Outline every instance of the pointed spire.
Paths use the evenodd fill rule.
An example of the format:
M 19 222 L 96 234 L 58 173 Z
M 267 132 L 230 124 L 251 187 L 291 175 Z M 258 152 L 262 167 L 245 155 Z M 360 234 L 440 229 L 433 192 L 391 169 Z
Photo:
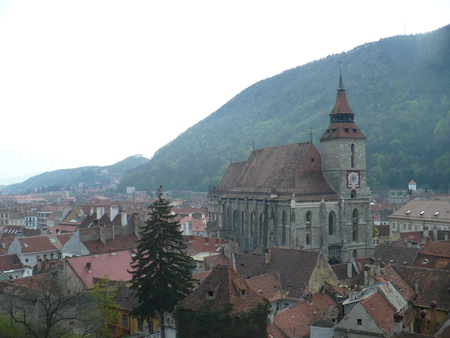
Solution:
M 345 91 L 345 90 L 342 78 L 342 66 L 340 61 L 340 67 L 339 65 L 340 70 L 340 74 L 339 83 L 338 91 Z

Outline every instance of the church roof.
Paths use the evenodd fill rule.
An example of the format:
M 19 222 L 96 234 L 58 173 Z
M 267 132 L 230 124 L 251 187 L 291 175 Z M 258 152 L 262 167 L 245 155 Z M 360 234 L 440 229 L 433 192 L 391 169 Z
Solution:
M 247 161 L 232 163 L 217 187 L 218 191 L 227 193 L 232 197 L 239 197 L 243 195 L 252 195 L 256 198 L 268 198 L 278 200 L 289 200 L 294 194 L 296 200 L 332 200 L 340 198 L 331 187 L 323 174 L 320 154 L 312 142 L 304 142 L 258 149 L 254 149 Z

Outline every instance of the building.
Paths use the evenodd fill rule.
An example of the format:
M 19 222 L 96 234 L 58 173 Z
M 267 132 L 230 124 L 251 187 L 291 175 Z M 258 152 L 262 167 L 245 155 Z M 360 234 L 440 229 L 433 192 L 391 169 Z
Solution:
M 389 216 L 391 227 L 391 231 L 408 232 L 430 230 L 430 232 L 436 230 L 450 230 L 450 202 L 443 200 L 418 200 L 414 199 Z
M 217 187 L 209 192 L 209 220 L 207 230 L 209 236 L 233 239 L 247 253 L 267 247 L 274 246 L 300 249 L 321 250 L 327 259 L 336 262 L 348 261 L 350 257 L 364 257 L 373 253 L 372 234 L 372 217 L 370 209 L 366 176 L 366 138 L 354 122 L 354 114 L 349 105 L 341 76 L 340 76 L 336 102 L 330 116 L 330 123 L 320 140 L 322 151 L 321 155 L 312 142 L 307 142 L 283 145 L 253 150 L 247 161 L 232 163 Z

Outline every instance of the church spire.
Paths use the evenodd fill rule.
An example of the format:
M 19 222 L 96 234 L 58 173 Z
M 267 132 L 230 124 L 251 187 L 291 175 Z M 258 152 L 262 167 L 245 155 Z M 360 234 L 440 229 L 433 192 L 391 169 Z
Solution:
M 342 66 L 340 66 L 340 70 L 339 85 L 337 92 L 337 96 L 335 105 L 330 115 L 330 123 L 337 123 L 341 122 L 348 123 L 354 123 L 354 114 L 348 103 L 344 86 L 342 78 Z

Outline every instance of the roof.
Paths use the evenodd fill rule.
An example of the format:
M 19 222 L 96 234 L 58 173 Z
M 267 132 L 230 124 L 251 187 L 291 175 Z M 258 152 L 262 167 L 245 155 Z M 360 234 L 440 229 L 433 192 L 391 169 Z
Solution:
M 420 248 L 414 248 L 404 247 L 382 243 L 375 251 L 372 256 L 376 261 L 394 265 L 405 265 L 410 266 L 414 261 Z
M 287 337 L 304 337 L 308 335 L 310 331 L 310 327 L 309 324 L 315 319 L 321 316 L 335 306 L 335 303 L 331 297 L 326 293 L 317 293 L 312 295 L 310 302 L 304 301 L 294 305 L 289 308 L 274 315 L 273 322 Z
M 48 251 L 57 250 L 61 249 L 70 238 L 73 234 L 61 234 L 57 235 L 52 235 L 42 236 L 28 237 L 18 238 L 19 243 L 22 249 L 22 253 L 30 253 Z
M 412 220 L 426 220 L 436 222 L 441 222 L 450 223 L 450 202 L 442 200 L 416 200 L 416 199 L 409 202 L 405 205 L 392 214 L 389 218 L 408 218 Z
M 450 271 L 439 269 L 432 269 L 412 267 L 402 266 L 392 266 L 395 270 L 409 285 L 415 289 L 417 285 L 418 294 L 415 300 L 415 306 L 429 308 L 430 304 L 433 300 L 437 302 L 437 308 L 442 310 L 447 311 L 449 306 L 448 287 L 450 284 Z
M 190 256 L 203 252 L 218 253 L 222 252 L 224 247 L 225 241 L 224 239 L 214 238 L 199 236 L 183 236 L 188 246 L 187 251 Z
M 207 302 L 211 301 L 212 309 L 218 309 L 229 303 L 233 303 L 233 310 L 235 313 L 244 312 L 248 312 L 256 308 L 260 304 L 265 302 L 264 298 L 257 292 L 250 288 L 246 281 L 234 271 L 232 267 L 219 265 L 214 268 L 209 275 L 194 291 L 181 301 L 181 305 L 186 308 L 194 311 Z
M 266 256 L 260 256 L 240 254 L 235 254 L 235 263 L 237 272 L 246 279 L 257 276 L 278 272 L 280 273 L 281 289 L 285 294 L 286 297 L 297 299 L 301 298 L 307 291 L 307 287 L 314 270 L 319 260 L 319 256 L 323 254 L 318 251 L 280 248 L 276 247 L 266 248 L 268 256 L 266 261 Z
M 360 301 L 362 305 L 375 323 L 381 330 L 387 334 L 392 333 L 394 326 L 394 319 L 393 315 L 397 312 L 389 303 L 383 296 L 380 291 L 376 291 L 369 296 Z
M 340 198 L 331 187 L 323 175 L 320 154 L 312 142 L 304 142 L 270 147 L 253 150 L 247 161 L 232 163 L 223 177 L 217 188 L 217 192 L 226 193 L 231 196 L 252 195 L 266 198 L 269 194 L 273 200 L 290 200 L 294 194 L 296 200 L 310 199 L 315 200 L 321 199 L 336 200 Z
M 114 239 L 110 238 L 105 240 L 106 244 L 103 243 L 99 240 L 94 240 L 82 242 L 91 254 L 96 254 L 112 252 L 130 250 L 137 248 L 137 238 L 134 233 L 130 234 L 117 236 L 116 235 Z
M 266 298 L 271 302 L 275 301 L 282 298 L 281 285 L 281 280 L 279 272 L 275 272 L 268 274 L 254 277 L 247 280 L 249 286 Z
M 13 254 L 9 255 L 4 255 L 0 256 L 0 271 L 6 272 L 7 271 L 23 269 L 24 267 L 19 258 L 16 254 Z
M 131 270 L 132 254 L 129 250 L 125 251 L 121 251 L 112 253 L 107 253 L 96 255 L 83 256 L 79 257 L 66 258 L 67 262 L 71 267 L 80 279 L 89 289 L 93 287 L 93 278 L 103 278 L 107 273 L 110 280 L 119 281 L 129 281 L 132 279 L 132 275 L 127 270 Z M 90 263 L 90 268 L 88 271 L 88 263 Z
M 374 276 L 374 279 L 379 282 L 384 282 L 389 281 L 390 283 L 397 291 L 403 298 L 405 301 L 410 302 L 415 298 L 417 294 L 412 286 L 405 281 L 397 272 L 392 265 L 388 264 L 385 267 L 384 273 L 380 274 L 380 276 Z
M 416 259 L 411 266 L 428 268 L 443 269 L 450 270 L 450 240 L 444 241 L 431 241 L 423 246 L 418 253 Z

